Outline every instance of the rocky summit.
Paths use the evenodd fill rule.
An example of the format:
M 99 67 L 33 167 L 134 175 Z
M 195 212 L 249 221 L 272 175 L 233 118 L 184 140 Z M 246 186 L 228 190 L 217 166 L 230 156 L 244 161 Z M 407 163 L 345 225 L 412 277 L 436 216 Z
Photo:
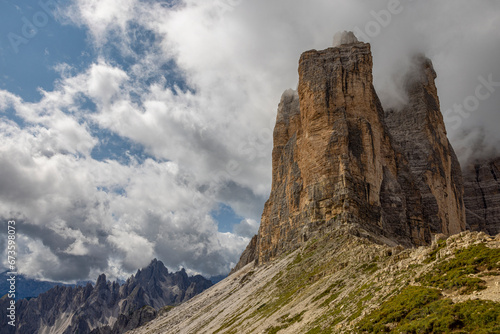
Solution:
M 408 73 L 405 86 L 409 102 L 399 110 L 384 111 L 373 85 L 372 58 L 369 44 L 360 42 L 348 35 L 336 39 L 348 43 L 321 51 L 307 51 L 301 57 L 299 63 L 299 83 L 297 91 L 289 90 L 284 93 L 279 104 L 274 134 L 272 191 L 263 212 L 259 233 L 249 246 L 236 269 L 250 262 L 265 263 L 288 251 L 293 250 L 311 238 L 324 234 L 343 221 L 364 229 L 386 243 L 400 244 L 406 247 L 429 244 L 433 235 L 440 233 L 450 235 L 465 230 L 465 213 L 462 175 L 457 158 L 447 138 L 434 80 L 436 75 L 430 60 L 422 56 L 415 57 L 413 68 Z

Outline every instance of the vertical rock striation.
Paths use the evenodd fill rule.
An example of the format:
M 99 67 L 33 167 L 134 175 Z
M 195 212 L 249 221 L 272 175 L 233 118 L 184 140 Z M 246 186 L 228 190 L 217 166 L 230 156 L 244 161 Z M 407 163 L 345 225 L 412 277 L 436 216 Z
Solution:
M 465 191 L 464 200 L 466 208 L 467 220 L 468 227 L 474 231 L 483 231 L 493 235 L 500 233 L 500 157 L 491 161 L 472 164 L 464 170 L 464 185 Z
M 265 263 L 288 251 L 298 247 L 310 238 L 327 232 L 340 224 L 349 223 L 355 233 L 366 233 L 385 242 L 407 246 L 423 245 L 429 243 L 434 233 L 452 234 L 465 230 L 465 218 L 462 177 L 457 159 L 447 138 L 434 82 L 435 73 L 429 60 L 420 57 L 419 67 L 408 84 L 409 104 L 401 110 L 385 113 L 373 86 L 371 46 L 351 38 L 336 38 L 345 44 L 322 51 L 313 50 L 303 53 L 299 63 L 299 83 L 297 91 L 289 90 L 284 93 L 279 104 L 274 133 L 272 190 L 263 212 L 259 233 L 249 246 L 235 269 L 240 268 L 250 262 Z
M 422 196 L 423 211 L 424 219 L 429 226 L 432 234 L 441 233 L 448 235 L 459 233 L 465 229 L 465 207 L 463 201 L 463 186 L 462 175 L 459 162 L 451 145 L 448 140 L 442 115 L 440 111 L 439 100 L 435 83 L 436 74 L 430 60 L 422 56 L 416 56 L 412 67 L 406 76 L 405 85 L 408 97 L 408 103 L 399 110 L 389 110 L 386 114 L 386 121 L 398 149 L 405 155 Z

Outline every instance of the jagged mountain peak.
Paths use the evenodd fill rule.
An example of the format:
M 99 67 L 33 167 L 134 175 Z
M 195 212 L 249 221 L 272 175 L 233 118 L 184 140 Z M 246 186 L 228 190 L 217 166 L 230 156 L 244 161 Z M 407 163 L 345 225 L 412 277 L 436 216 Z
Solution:
M 142 317 L 149 319 L 163 306 L 180 304 L 213 285 L 210 281 L 200 276 L 189 277 L 184 270 L 171 274 L 160 260 L 155 259 L 146 267 L 139 270 L 122 285 L 117 282 L 108 282 L 105 273 L 98 276 L 94 287 L 89 283 L 84 287 L 80 286 L 75 288 L 69 287 L 57 286 L 33 299 L 18 301 L 16 313 L 19 317 L 18 325 L 11 333 L 20 333 L 25 334 L 49 332 L 54 333 L 71 333 L 75 332 L 84 333 L 121 333 L 120 330 L 130 329 L 143 323 Z M 118 315 L 120 323 L 115 332 L 110 332 Z M 0 300 L 0 307 L 9 302 L 7 298 Z M 151 308 L 140 311 L 145 305 Z
M 162 261 L 160 261 L 155 258 L 151 262 L 147 267 L 138 270 L 135 276 L 136 279 L 148 279 L 152 277 L 161 277 L 169 275 L 169 271 L 168 270 L 165 266 Z
M 104 273 L 100 275 L 99 275 L 96 281 L 95 287 L 96 289 L 100 289 L 106 287 L 108 284 L 107 279 L 105 274 Z

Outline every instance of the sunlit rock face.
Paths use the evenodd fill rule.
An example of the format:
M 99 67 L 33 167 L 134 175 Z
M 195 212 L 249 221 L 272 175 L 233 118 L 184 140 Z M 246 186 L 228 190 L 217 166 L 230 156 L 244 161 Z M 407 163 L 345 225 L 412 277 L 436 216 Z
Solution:
M 336 47 L 320 51 L 313 50 L 303 53 L 299 62 L 299 83 L 297 91 L 289 90 L 284 93 L 279 105 L 274 134 L 272 191 L 265 206 L 258 235 L 246 251 L 239 267 L 249 262 L 265 263 L 299 246 L 309 239 L 325 234 L 340 224 L 350 224 L 354 233 L 365 233 L 380 241 L 410 247 L 429 243 L 434 233 L 452 234 L 465 230 L 465 218 L 462 177 L 457 159 L 447 138 L 434 80 L 435 73 L 429 60 L 421 56 L 407 81 L 408 103 L 400 110 L 384 111 L 373 85 L 371 49 L 369 44 L 358 42 L 352 33 L 345 32 L 336 36 Z M 255 254 L 253 259 L 247 254 Z

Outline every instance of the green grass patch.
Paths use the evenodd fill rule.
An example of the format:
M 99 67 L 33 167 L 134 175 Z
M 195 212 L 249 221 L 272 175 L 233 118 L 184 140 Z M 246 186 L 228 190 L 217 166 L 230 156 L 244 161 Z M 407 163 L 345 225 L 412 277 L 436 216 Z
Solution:
M 500 333 L 500 304 L 488 301 L 472 300 L 455 304 L 450 299 L 443 299 L 439 291 L 431 288 L 409 286 L 401 291 L 401 293 L 381 305 L 381 307 L 367 316 L 358 323 L 358 329 L 364 333 L 412 333 L 416 334 L 437 333 L 473 333 L 477 334 Z
M 371 332 L 377 332 L 386 331 L 386 325 L 388 324 L 401 322 L 412 310 L 419 309 L 432 302 L 439 300 L 440 296 L 439 290 L 426 288 L 410 286 L 404 289 L 402 292 L 385 303 L 377 310 L 373 312 L 367 317 L 360 321 L 359 325 L 361 330 Z
M 455 257 L 451 259 L 438 264 L 432 271 L 423 276 L 418 279 L 419 282 L 425 285 L 436 287 L 443 289 L 457 290 L 464 294 L 468 294 L 476 290 L 480 290 L 485 288 L 484 281 L 476 277 L 471 277 L 471 275 L 479 274 L 494 275 L 499 273 L 500 265 L 500 249 L 491 249 L 482 244 L 480 244 L 456 251 Z

